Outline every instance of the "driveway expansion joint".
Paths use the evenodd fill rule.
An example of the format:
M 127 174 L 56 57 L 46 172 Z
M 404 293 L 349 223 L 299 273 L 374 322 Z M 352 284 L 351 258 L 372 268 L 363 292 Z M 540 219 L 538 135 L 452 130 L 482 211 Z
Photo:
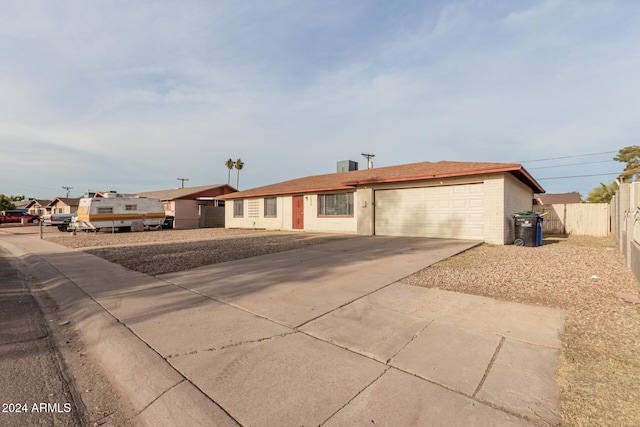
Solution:
M 433 320 L 431 320 L 418 332 L 401 348 L 392 356 L 385 362 L 388 365 L 390 365 L 394 358 L 403 350 L 423 333 L 433 322 Z
M 487 378 L 490 373 L 493 366 L 506 339 L 504 336 L 501 336 L 501 339 L 494 353 L 490 362 L 487 367 L 483 376 L 480 382 L 474 392 L 472 396 L 475 399 L 485 382 Z
M 350 399 L 336 411 L 332 414 L 325 420 L 318 425 L 322 426 L 328 422 L 337 414 L 346 407 L 352 402 L 360 395 L 366 390 L 379 380 L 383 375 L 391 369 L 389 365 L 384 371 L 359 391 Z

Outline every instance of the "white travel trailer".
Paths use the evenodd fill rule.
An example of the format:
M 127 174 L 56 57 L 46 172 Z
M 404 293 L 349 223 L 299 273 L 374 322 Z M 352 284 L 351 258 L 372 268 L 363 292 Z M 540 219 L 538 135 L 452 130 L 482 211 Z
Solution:
M 78 209 L 69 226 L 69 230 L 94 230 L 107 229 L 125 231 L 129 231 L 134 227 L 148 228 L 153 227 L 161 228 L 165 220 L 165 213 L 161 201 L 157 199 L 140 197 L 123 197 L 107 193 L 106 197 L 80 198 Z

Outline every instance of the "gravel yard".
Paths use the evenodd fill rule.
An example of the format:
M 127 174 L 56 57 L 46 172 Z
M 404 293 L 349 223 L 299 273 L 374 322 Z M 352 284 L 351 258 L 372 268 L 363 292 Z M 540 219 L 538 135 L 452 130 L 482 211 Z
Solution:
M 129 269 L 152 275 L 174 272 L 212 264 L 316 245 L 339 239 L 349 238 L 342 235 L 270 232 L 263 231 L 209 228 L 190 230 L 163 230 L 138 233 L 79 233 L 75 235 L 68 233 L 60 236 L 46 237 L 49 241 L 69 247 L 79 249 L 121 265 Z
M 578 237 L 564 238 L 545 238 L 543 247 L 535 248 L 483 245 L 427 268 L 402 280 L 407 284 L 444 289 L 503 300 L 561 308 L 567 311 L 558 379 L 561 391 L 563 426 L 640 426 L 640 306 L 626 302 L 614 295 L 620 292 L 638 295 L 640 286 L 625 264 L 625 260 L 611 238 Z M 138 233 L 88 233 L 48 235 L 47 240 L 70 247 L 81 249 L 134 270 L 153 275 L 187 269 L 210 264 L 324 243 L 345 236 L 219 229 L 199 229 L 195 230 L 167 230 Z
M 630 270 L 626 267 L 624 258 L 611 238 L 578 237 L 564 238 L 550 237 L 545 240 L 542 247 L 535 248 L 483 245 L 432 266 L 404 279 L 407 284 L 444 289 L 503 300 L 561 308 L 567 311 L 559 373 L 559 384 L 561 389 L 563 426 L 640 426 L 640 306 L 626 302 L 614 295 L 620 292 L 638 295 L 640 287 Z

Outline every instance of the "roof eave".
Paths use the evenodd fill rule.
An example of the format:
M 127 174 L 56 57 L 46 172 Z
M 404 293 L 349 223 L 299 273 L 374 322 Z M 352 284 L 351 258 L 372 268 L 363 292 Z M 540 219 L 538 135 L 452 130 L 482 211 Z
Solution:
M 410 176 L 380 179 L 373 179 L 345 182 L 344 185 L 366 185 L 382 183 L 413 181 L 468 176 L 495 173 L 507 172 L 523 175 L 520 179 L 537 193 L 544 193 L 545 191 L 535 179 L 520 165 L 513 165 L 504 167 L 484 169 L 460 172 L 455 172 L 434 174 Z
M 250 198 L 258 197 L 277 196 L 285 195 L 304 194 L 320 192 L 331 191 L 349 190 L 353 190 L 353 186 L 349 185 L 344 185 L 338 187 L 334 186 L 328 187 L 322 187 L 305 189 L 295 190 L 269 191 L 246 194 L 242 194 L 241 192 L 232 193 L 218 196 L 219 199 L 227 199 Z

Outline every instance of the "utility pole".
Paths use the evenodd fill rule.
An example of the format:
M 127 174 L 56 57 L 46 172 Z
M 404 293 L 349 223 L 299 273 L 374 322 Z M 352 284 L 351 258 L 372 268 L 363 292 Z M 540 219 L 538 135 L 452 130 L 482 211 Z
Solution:
M 367 169 L 369 169 L 373 168 L 373 163 L 371 159 L 376 156 L 373 154 L 361 153 L 362 156 L 366 157 L 368 162 L 367 167 L 368 165 Z
M 63 186 L 61 187 L 66 190 L 66 198 L 69 198 L 69 194 L 71 189 L 73 189 L 73 187 Z
M 181 188 L 184 188 L 184 182 L 189 180 L 190 179 L 182 178 L 178 178 L 176 179 L 181 181 Z

